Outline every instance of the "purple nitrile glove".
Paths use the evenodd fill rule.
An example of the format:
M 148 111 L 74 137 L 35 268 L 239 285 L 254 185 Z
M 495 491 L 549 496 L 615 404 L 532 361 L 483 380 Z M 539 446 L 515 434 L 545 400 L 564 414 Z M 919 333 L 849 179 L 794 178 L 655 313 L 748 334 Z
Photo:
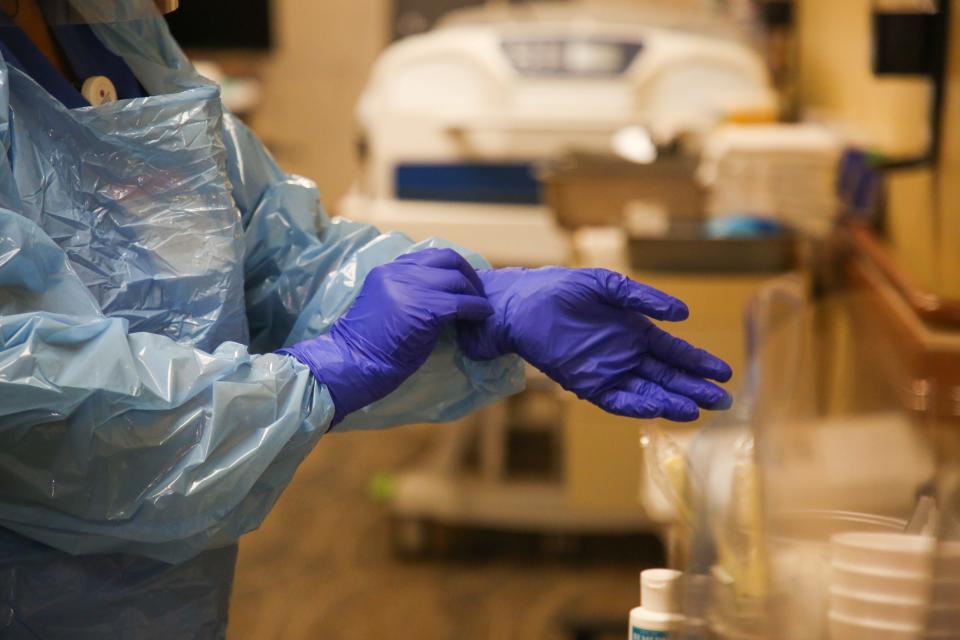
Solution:
M 422 366 L 434 349 L 444 329 L 456 320 L 467 325 L 486 319 L 493 313 L 476 272 L 462 256 L 450 249 L 428 249 L 402 256 L 392 262 L 372 269 L 364 282 L 361 292 L 346 314 L 336 321 L 328 333 L 279 351 L 294 357 L 309 367 L 315 378 L 329 390 L 335 407 L 334 425 L 351 413 L 387 396 Z
M 690 315 L 684 302 L 609 270 L 551 267 L 534 270 L 516 268 L 478 271 L 495 313 L 481 323 L 463 323 L 458 326 L 458 342 L 468 357 L 483 360 L 514 352 L 552 378 L 564 388 L 614 414 L 638 418 L 662 417 L 676 421 L 693 421 L 699 416 L 699 407 L 716 410 L 728 409 L 733 401 L 726 391 L 705 379 L 727 382 L 733 374 L 727 363 L 661 330 L 649 318 L 664 321 L 683 321 Z

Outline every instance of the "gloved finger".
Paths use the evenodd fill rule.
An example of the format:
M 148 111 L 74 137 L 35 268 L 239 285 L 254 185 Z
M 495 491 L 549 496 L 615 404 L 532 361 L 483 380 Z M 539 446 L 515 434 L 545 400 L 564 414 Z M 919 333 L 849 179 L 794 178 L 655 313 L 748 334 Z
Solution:
M 469 279 L 460 271 L 429 267 L 424 274 L 423 279 L 424 283 L 429 285 L 432 289 L 449 293 L 484 297 L 483 289 L 478 289 L 473 281 Z
M 666 391 L 649 381 L 644 385 L 635 385 L 633 391 L 614 389 L 603 393 L 595 403 L 603 409 L 613 414 L 632 418 L 649 419 L 662 417 L 677 422 L 691 422 L 699 418 L 699 410 L 694 402 L 688 399 Z
M 600 286 L 600 292 L 607 304 L 628 310 L 638 312 L 661 321 L 681 321 L 689 318 L 689 309 L 682 301 L 656 289 L 634 281 L 621 274 L 603 269 L 596 269 L 595 275 Z
M 642 381 L 653 382 L 668 391 L 690 399 L 702 408 L 712 410 L 722 410 L 729 409 L 732 404 L 732 398 L 724 389 L 706 380 L 688 374 L 676 368 L 665 364 L 653 358 L 645 358 L 635 370 L 640 376 L 629 380 L 621 385 L 628 390 L 633 390 L 632 386 Z
M 400 256 L 396 261 L 414 263 L 423 266 L 458 271 L 472 283 L 480 296 L 484 293 L 484 288 L 481 280 L 476 271 L 465 258 L 453 249 L 445 248 L 429 248 Z
M 443 323 L 455 321 L 478 322 L 485 320 L 494 313 L 493 307 L 485 297 L 481 296 L 462 294 L 438 293 L 430 306 L 430 311 L 434 318 Z
M 700 349 L 681 339 L 674 336 L 651 324 L 647 329 L 646 337 L 648 341 L 650 351 L 656 358 L 669 365 L 695 375 L 723 382 L 729 381 L 733 374 L 731 367 L 727 363 L 704 350 Z

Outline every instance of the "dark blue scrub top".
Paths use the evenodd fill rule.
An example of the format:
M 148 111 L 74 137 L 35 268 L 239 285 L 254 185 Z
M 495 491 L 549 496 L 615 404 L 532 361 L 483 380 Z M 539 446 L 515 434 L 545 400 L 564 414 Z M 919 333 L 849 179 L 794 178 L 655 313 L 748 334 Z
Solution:
M 123 59 L 111 52 L 97 37 L 88 25 L 58 25 L 50 29 L 64 53 L 75 75 L 81 83 L 90 76 L 104 76 L 112 80 L 120 100 L 147 96 L 145 91 Z M 0 12 L 0 54 L 7 63 L 28 75 L 68 108 L 79 108 L 91 105 L 80 93 L 80 87 L 75 86 L 60 74 L 38 49 L 24 32 L 7 17 Z

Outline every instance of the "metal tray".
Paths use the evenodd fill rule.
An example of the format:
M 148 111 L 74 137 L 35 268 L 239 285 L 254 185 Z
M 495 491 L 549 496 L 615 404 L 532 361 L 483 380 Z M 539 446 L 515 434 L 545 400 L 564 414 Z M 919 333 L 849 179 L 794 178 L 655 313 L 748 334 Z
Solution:
M 629 245 L 631 265 L 635 270 L 646 271 L 717 273 L 776 273 L 788 271 L 794 268 L 798 260 L 797 237 L 791 233 L 765 237 L 712 239 L 689 233 L 672 233 L 668 236 L 659 238 L 630 238 Z

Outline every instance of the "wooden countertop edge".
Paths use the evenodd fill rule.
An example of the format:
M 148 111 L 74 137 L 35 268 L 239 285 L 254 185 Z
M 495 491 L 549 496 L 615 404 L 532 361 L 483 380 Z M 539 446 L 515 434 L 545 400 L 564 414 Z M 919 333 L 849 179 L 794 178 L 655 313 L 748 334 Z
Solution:
M 898 265 L 896 260 L 870 229 L 864 225 L 852 222 L 845 227 L 852 246 L 856 253 L 866 259 L 876 267 L 923 321 L 942 328 L 960 330 L 960 299 L 942 297 L 917 285 L 907 273 Z

